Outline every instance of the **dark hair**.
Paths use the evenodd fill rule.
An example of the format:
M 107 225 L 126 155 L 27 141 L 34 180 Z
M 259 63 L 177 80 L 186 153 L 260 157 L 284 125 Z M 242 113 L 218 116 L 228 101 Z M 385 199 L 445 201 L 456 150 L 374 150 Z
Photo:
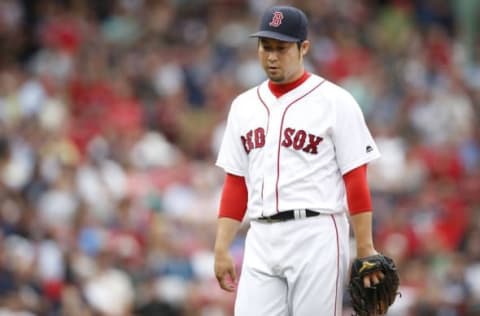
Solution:
M 301 46 L 304 41 L 299 41 L 295 42 L 299 51 L 301 48 Z M 257 45 L 257 46 L 260 45 L 261 41 L 261 38 L 258 38 Z

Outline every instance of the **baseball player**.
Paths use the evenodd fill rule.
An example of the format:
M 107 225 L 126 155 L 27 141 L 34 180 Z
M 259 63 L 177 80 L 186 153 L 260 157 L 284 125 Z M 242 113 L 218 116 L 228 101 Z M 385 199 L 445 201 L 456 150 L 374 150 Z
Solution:
M 258 39 L 258 58 L 269 80 L 237 96 L 231 105 L 224 136 L 216 164 L 225 170 L 226 176 L 219 208 L 219 215 L 215 247 L 215 273 L 221 288 L 227 291 L 236 291 L 235 316 L 284 316 L 341 315 L 342 297 L 349 261 L 349 221 L 356 237 L 357 256 L 362 257 L 376 254 L 372 239 L 372 218 L 370 194 L 366 177 L 366 164 L 380 156 L 357 103 L 347 91 L 317 75 L 305 71 L 303 60 L 310 46 L 307 36 L 307 18 L 301 10 L 288 6 L 276 6 L 267 10 L 262 17 L 259 31 L 251 36 Z M 244 259 L 239 283 L 229 249 L 247 210 L 250 224 L 245 243 Z M 382 280 L 381 271 L 366 275 L 363 283 L 367 287 Z

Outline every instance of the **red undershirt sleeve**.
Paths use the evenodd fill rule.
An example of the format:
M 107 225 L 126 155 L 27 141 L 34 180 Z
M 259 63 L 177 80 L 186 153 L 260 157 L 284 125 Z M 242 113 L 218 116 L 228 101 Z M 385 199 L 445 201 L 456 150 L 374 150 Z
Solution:
M 365 164 L 350 171 L 343 176 L 344 181 L 346 190 L 347 201 L 350 214 L 354 215 L 359 213 L 372 211 L 371 197 L 367 180 L 367 165 Z
M 219 217 L 226 217 L 234 219 L 240 221 L 242 221 L 246 212 L 247 206 L 248 197 L 248 193 L 244 177 L 238 176 L 231 174 L 227 173 L 226 175 L 222 193 L 220 202 L 219 213 Z

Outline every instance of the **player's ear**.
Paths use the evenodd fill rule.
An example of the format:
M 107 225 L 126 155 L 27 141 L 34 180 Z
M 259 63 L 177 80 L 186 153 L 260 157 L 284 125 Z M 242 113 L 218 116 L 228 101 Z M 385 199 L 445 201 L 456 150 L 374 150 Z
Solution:
M 310 46 L 310 41 L 306 40 L 304 41 L 300 44 L 300 51 L 303 57 L 304 56 L 305 56 L 309 50 Z

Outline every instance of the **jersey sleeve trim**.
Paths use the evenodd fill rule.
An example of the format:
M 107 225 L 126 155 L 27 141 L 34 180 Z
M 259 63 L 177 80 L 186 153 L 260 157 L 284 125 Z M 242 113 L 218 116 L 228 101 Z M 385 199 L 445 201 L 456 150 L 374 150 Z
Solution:
M 347 165 L 343 168 L 340 169 L 342 175 L 344 175 L 350 171 L 360 166 L 368 163 L 379 158 L 380 158 L 381 155 L 378 151 L 374 153 L 371 153 L 371 155 L 363 157 Z
M 221 168 L 227 173 L 232 174 L 237 176 L 241 176 L 243 177 L 245 176 L 244 172 L 238 169 L 232 168 L 231 167 L 224 164 L 218 163 L 217 161 L 216 166 L 217 166 Z

